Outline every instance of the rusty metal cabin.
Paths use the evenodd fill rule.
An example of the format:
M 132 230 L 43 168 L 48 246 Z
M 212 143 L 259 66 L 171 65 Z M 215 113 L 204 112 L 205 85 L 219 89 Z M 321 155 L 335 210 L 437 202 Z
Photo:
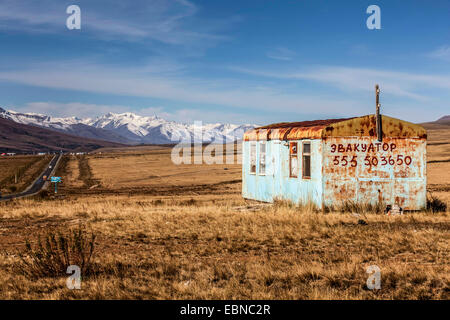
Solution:
M 245 133 L 243 144 L 243 177 L 242 192 L 244 198 L 268 202 L 272 202 L 276 199 L 290 200 L 297 203 L 313 202 L 319 208 L 342 204 L 346 202 L 392 205 L 396 204 L 405 210 L 418 210 L 426 207 L 426 130 L 419 125 L 382 115 L 368 115 L 362 117 L 274 124 L 250 130 Z

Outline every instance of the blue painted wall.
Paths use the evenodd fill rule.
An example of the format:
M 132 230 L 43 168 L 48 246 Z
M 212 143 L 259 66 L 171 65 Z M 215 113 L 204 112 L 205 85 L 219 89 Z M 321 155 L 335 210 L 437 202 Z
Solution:
M 297 177 L 295 178 L 289 176 L 289 147 L 288 142 L 282 141 L 243 141 L 243 159 L 242 163 L 243 177 L 242 192 L 244 198 L 257 200 L 267 202 L 272 202 L 276 199 L 290 200 L 296 203 L 303 203 L 312 202 L 318 206 L 322 206 L 322 144 L 321 140 L 302 140 L 311 142 L 311 178 L 305 180 L 302 176 L 302 156 L 301 149 L 302 141 L 297 141 L 299 151 L 298 155 L 299 163 Z M 266 175 L 259 174 L 260 146 L 261 143 L 266 143 Z M 250 174 L 250 144 L 256 143 L 256 157 L 257 161 L 256 174 Z

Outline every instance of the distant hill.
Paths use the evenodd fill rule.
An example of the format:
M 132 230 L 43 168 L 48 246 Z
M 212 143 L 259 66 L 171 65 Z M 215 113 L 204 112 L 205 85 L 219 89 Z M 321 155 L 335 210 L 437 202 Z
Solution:
M 450 115 L 445 115 L 447 116 L 444 116 L 437 120 L 436 122 L 440 123 L 444 123 L 445 124 L 450 125 Z
M 124 145 L 122 144 L 100 140 L 84 138 L 63 133 L 35 126 L 18 123 L 8 119 L 0 118 L 0 152 L 47 152 L 58 151 L 71 152 L 69 151 L 84 152 L 91 151 L 99 148 L 110 147 L 119 147 Z
M 104 115 L 96 118 L 86 118 L 82 119 L 74 116 L 62 118 L 42 114 L 30 113 L 23 113 L 0 108 L 0 118 L 8 119 L 23 124 L 37 126 L 57 131 L 71 135 L 80 136 L 86 138 L 134 145 L 143 144 L 173 144 L 181 141 L 190 142 L 195 138 L 205 143 L 214 142 L 229 142 L 241 139 L 245 131 L 257 127 L 253 124 L 230 124 L 222 123 L 204 124 L 200 131 L 196 124 L 189 124 L 170 121 L 154 116 L 149 117 L 145 116 L 140 116 L 130 112 L 120 114 L 110 113 Z
M 432 122 L 420 123 L 425 129 L 429 130 L 446 129 L 450 129 L 450 115 L 447 115 L 442 117 L 437 120 Z
M 134 142 L 119 135 L 112 131 L 93 127 L 85 123 L 91 120 L 87 119 L 80 119 L 75 117 L 61 118 L 57 118 L 40 114 L 15 112 L 13 111 L 8 111 L 0 107 L 0 118 L 4 118 L 23 124 L 37 126 L 61 132 L 66 134 L 73 135 L 96 140 L 102 140 L 124 144 L 133 144 Z

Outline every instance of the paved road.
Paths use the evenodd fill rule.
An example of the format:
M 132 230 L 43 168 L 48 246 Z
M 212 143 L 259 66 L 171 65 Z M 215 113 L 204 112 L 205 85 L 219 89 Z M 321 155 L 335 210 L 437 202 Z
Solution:
M 7 195 L 0 197 L 0 201 L 5 200 L 13 199 L 14 198 L 27 196 L 31 195 L 40 191 L 44 185 L 46 181 L 43 180 L 43 176 L 45 176 L 49 177 L 58 160 L 58 159 L 63 156 L 60 153 L 59 155 L 55 155 L 50 162 L 47 167 L 41 174 L 39 177 L 28 190 L 17 194 Z

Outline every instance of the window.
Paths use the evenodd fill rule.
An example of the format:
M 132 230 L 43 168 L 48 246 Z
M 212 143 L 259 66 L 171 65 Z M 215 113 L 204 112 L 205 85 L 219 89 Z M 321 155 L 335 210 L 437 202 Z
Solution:
M 256 174 L 256 143 L 250 143 L 250 173 L 252 174 Z
M 298 176 L 298 157 L 297 142 L 292 142 L 288 145 L 290 146 L 289 163 L 290 177 L 295 178 L 299 177 Z
M 261 142 L 260 145 L 260 151 L 259 155 L 260 155 L 259 161 L 260 159 L 259 166 L 259 174 L 261 175 L 265 175 L 266 171 L 266 144 L 263 142 Z
M 304 142 L 303 145 L 303 158 L 302 156 L 303 161 L 302 165 L 303 169 L 303 173 L 302 177 L 305 179 L 309 179 L 311 176 L 311 147 L 310 142 Z

